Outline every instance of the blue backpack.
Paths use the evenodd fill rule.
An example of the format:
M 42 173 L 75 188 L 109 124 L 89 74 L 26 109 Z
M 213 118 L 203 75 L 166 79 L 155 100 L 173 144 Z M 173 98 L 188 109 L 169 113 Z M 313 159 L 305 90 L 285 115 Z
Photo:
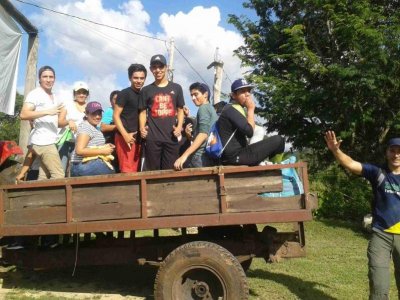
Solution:
M 206 144 L 205 151 L 207 155 L 214 159 L 218 159 L 222 157 L 223 152 L 230 141 L 233 137 L 236 131 L 237 130 L 234 131 L 224 146 L 222 142 L 221 138 L 219 134 L 218 121 L 211 126 Z

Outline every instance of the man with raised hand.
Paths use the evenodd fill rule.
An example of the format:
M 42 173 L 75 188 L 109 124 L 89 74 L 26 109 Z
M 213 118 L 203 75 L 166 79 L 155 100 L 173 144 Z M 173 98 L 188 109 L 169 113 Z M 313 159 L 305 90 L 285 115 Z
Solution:
M 372 205 L 372 214 L 373 218 L 372 227 L 372 233 L 367 252 L 369 270 L 368 274 L 369 278 L 370 294 L 369 299 L 373 300 L 384 299 L 389 299 L 390 279 L 390 262 L 393 258 L 399 300 L 400 298 L 400 138 L 393 138 L 389 140 L 386 150 L 386 163 L 383 167 L 367 163 L 361 163 L 354 160 L 340 149 L 341 141 L 337 139 L 334 131 L 327 131 L 325 135 L 325 139 L 327 146 L 339 163 L 353 174 L 360 175 L 368 180 L 372 187 L 374 198 Z

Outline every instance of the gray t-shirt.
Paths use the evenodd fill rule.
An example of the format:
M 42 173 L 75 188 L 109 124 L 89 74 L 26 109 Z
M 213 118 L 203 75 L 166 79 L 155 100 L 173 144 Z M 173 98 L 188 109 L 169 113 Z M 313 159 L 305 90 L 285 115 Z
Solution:
M 199 133 L 203 133 L 208 134 L 212 125 L 217 121 L 218 117 L 211 103 L 204 103 L 206 104 L 201 105 L 198 110 L 196 120 L 196 126 L 194 132 L 194 137 L 196 137 Z M 194 155 L 200 155 L 204 153 L 206 144 L 205 140 L 202 145 L 197 150 Z
M 76 139 L 81 134 L 87 134 L 90 138 L 87 147 L 97 146 L 101 146 L 105 145 L 105 139 L 103 133 L 96 128 L 96 127 L 92 125 L 86 120 L 85 119 L 78 127 L 76 135 Z M 81 162 L 83 158 L 83 156 L 77 155 L 74 148 L 73 154 L 72 152 L 71 162 Z

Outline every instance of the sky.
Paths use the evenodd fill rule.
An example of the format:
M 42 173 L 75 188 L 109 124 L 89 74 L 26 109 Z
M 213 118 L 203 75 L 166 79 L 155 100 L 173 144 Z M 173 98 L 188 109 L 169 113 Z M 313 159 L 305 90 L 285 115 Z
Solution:
M 241 67 L 241 62 L 234 54 L 234 50 L 243 45 L 243 39 L 234 26 L 227 22 L 228 14 L 245 15 L 250 18 L 255 18 L 254 12 L 248 9 L 244 9 L 240 0 L 141 0 L 83 0 L 79 1 L 57 0 L 48 1 L 40 0 L 23 0 L 31 3 L 60 12 L 119 28 L 133 33 L 128 33 L 45 10 L 13 0 L 9 1 L 24 14 L 39 31 L 39 46 L 38 69 L 44 65 L 53 66 L 56 72 L 56 82 L 54 90 L 58 97 L 65 101 L 72 98 L 72 86 L 75 81 L 85 81 L 89 86 L 91 101 L 100 101 L 105 107 L 109 106 L 109 95 L 111 91 L 125 88 L 129 86 L 127 70 L 131 63 L 140 63 L 148 68 L 151 55 L 162 54 L 169 60 L 169 41 L 174 40 L 175 44 L 173 71 L 173 80 L 182 86 L 186 103 L 191 110 L 191 114 L 195 115 L 197 109 L 191 101 L 188 88 L 192 82 L 206 82 L 211 88 L 214 81 L 214 68 L 206 69 L 214 60 L 217 47 L 219 58 L 223 63 L 222 92 L 229 93 L 232 81 L 243 76 L 248 70 Z M 18 92 L 23 93 L 28 37 L 24 33 L 18 78 Z M 154 78 L 149 71 L 145 85 L 150 84 Z

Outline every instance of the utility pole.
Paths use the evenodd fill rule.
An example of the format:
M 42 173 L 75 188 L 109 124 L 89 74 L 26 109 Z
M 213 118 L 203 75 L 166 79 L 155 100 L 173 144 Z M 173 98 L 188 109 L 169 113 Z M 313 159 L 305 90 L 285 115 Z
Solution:
M 171 38 L 169 42 L 169 50 L 168 48 L 169 56 L 168 74 L 168 80 L 172 82 L 173 82 L 173 77 L 174 67 L 173 69 L 174 57 L 175 45 L 174 38 Z
M 214 62 L 213 62 L 206 68 L 209 69 L 214 66 L 214 75 L 213 96 L 213 102 L 212 104 L 214 105 L 220 102 L 221 93 L 222 79 L 223 64 L 224 64 L 220 57 L 218 53 L 219 49 L 217 46 L 214 57 Z

